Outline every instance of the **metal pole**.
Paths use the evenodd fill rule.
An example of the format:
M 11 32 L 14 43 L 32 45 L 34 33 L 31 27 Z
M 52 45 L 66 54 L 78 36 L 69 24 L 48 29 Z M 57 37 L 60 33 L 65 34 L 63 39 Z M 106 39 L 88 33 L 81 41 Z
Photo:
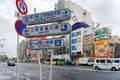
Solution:
M 41 51 L 39 56 L 39 51 L 37 49 L 38 58 L 38 62 L 39 70 L 40 80 L 42 80 L 42 76 L 41 63 L 40 57 L 41 55 Z
M 40 51 L 40 56 L 39 54 L 39 50 L 37 50 L 38 58 L 38 64 L 39 70 L 40 80 L 42 80 L 42 74 L 41 65 L 41 61 L 40 57 L 42 53 Z M 36 12 L 36 8 L 34 8 L 34 15 Z M 37 24 L 34 25 L 37 26 Z
M 17 33 L 17 70 L 16 74 L 17 80 L 19 80 L 19 35 Z
M 52 72 L 53 64 L 52 66 L 53 61 L 53 57 L 54 49 L 53 47 L 51 54 L 50 63 L 50 71 L 49 80 L 52 80 Z M 54 34 L 53 37 L 54 39 Z
M 53 65 L 52 67 L 53 59 L 53 55 L 54 49 L 52 49 L 50 61 L 50 71 L 49 80 L 52 80 L 52 71 Z

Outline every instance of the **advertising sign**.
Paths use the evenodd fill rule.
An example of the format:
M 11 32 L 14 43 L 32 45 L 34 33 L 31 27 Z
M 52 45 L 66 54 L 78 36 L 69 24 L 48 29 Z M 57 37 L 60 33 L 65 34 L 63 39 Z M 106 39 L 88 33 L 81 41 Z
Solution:
M 95 31 L 95 36 L 98 37 L 108 35 L 110 36 L 111 34 L 111 30 L 107 28 L 102 28 Z
M 59 48 L 63 46 L 64 42 L 65 41 L 61 38 L 56 38 L 52 39 L 40 40 L 31 40 L 27 42 L 27 45 L 28 49 L 33 50 L 41 49 L 54 48 Z
M 92 40 L 91 35 L 87 35 L 83 37 L 83 49 L 84 55 L 85 57 L 89 57 L 93 56 L 92 48 L 93 48 L 92 44 Z
M 100 40 L 102 41 L 97 41 L 94 43 L 95 47 L 95 57 L 108 57 L 108 40 Z
M 16 6 L 18 10 L 21 14 L 26 15 L 28 11 L 26 3 L 25 4 L 24 0 L 16 0 Z
M 26 28 L 22 31 L 22 35 L 25 37 L 32 37 L 45 36 L 57 35 L 69 33 L 70 32 L 70 28 L 71 28 L 69 23 L 64 23 L 60 24 L 46 25 L 41 26 L 31 27 Z
M 60 9 L 62 10 L 58 10 L 46 12 L 33 14 L 24 16 L 22 20 L 24 24 L 28 25 L 29 26 L 30 25 L 41 24 L 45 23 L 56 22 L 68 20 L 71 18 L 71 11 L 68 9 Z

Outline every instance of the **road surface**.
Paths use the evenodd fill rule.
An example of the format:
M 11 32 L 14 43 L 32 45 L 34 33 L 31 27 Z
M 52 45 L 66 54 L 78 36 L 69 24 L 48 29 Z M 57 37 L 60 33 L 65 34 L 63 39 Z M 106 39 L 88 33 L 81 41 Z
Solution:
M 53 80 L 120 80 L 120 71 L 111 71 L 99 70 L 95 70 L 91 67 L 81 66 L 53 66 L 52 79 Z M 20 63 L 20 76 L 19 80 L 40 80 L 39 77 L 39 71 L 38 66 L 39 65 L 35 64 Z M 5 64 L 7 63 L 0 63 L 0 80 L 16 80 L 16 67 L 9 67 Z M 49 80 L 49 74 L 50 69 L 49 65 L 42 64 L 42 78 L 43 76 L 42 80 Z

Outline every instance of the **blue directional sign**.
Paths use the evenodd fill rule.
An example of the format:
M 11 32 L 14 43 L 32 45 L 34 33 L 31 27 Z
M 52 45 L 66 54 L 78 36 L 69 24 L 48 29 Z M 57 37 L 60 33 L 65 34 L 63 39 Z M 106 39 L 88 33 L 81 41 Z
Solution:
M 28 27 L 23 30 L 22 33 L 23 36 L 28 38 L 31 37 L 45 36 L 59 35 L 66 34 L 70 32 L 71 27 L 69 23 L 60 23 L 62 24 L 58 24 L 46 25 L 34 27 Z
M 53 39 L 39 40 L 31 40 L 27 42 L 27 48 L 31 50 L 45 49 L 50 48 L 59 48 L 63 46 L 64 40 L 61 38 L 53 38 Z
M 56 22 L 68 20 L 71 18 L 71 11 L 68 9 L 60 9 L 62 10 L 58 10 L 46 12 L 33 14 L 24 16 L 22 20 L 24 24 L 28 25 L 29 26 L 30 25 L 41 24 L 45 23 Z

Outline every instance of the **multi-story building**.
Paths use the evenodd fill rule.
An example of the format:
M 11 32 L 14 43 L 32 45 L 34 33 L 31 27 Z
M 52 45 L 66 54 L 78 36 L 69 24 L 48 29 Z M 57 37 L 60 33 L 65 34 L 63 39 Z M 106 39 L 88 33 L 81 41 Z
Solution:
M 25 40 L 21 40 L 23 41 L 19 44 L 18 53 L 19 51 L 19 61 L 22 62 L 28 58 L 27 55 L 27 51 L 26 44 Z
M 71 10 L 71 18 L 69 21 L 65 21 L 70 23 L 69 24 L 72 26 L 73 29 L 74 26 L 74 30 L 72 29 L 74 31 L 71 31 L 71 33 L 66 35 L 58 36 L 56 37 L 62 37 L 64 40 L 64 44 L 65 46 L 60 49 L 56 49 L 55 51 L 55 55 L 53 56 L 58 56 L 62 58 L 70 59 L 71 58 L 77 60 L 75 59 L 79 59 L 80 56 L 83 55 L 83 46 L 82 41 L 83 43 L 82 39 L 83 41 L 83 36 L 90 34 L 92 34 L 93 30 L 93 22 L 91 18 L 91 14 L 87 11 L 82 8 L 78 5 L 70 1 L 71 0 L 66 1 L 62 0 L 58 0 L 58 3 L 55 4 L 55 9 L 62 9 L 67 8 Z M 79 36 L 74 37 L 70 36 L 72 37 L 69 36 L 72 35 L 74 32 L 75 34 L 79 32 Z M 90 26 L 86 28 L 83 28 L 82 23 L 84 24 L 84 23 L 88 25 Z M 71 43 L 74 38 L 75 41 L 78 40 L 78 43 L 71 44 Z M 72 49 L 73 46 L 77 47 L 76 50 Z M 75 24 L 79 24 L 80 22 L 81 26 L 79 25 L 77 25 Z M 76 25 L 76 29 L 75 27 L 74 25 Z M 79 54 L 76 54 L 77 53 Z

